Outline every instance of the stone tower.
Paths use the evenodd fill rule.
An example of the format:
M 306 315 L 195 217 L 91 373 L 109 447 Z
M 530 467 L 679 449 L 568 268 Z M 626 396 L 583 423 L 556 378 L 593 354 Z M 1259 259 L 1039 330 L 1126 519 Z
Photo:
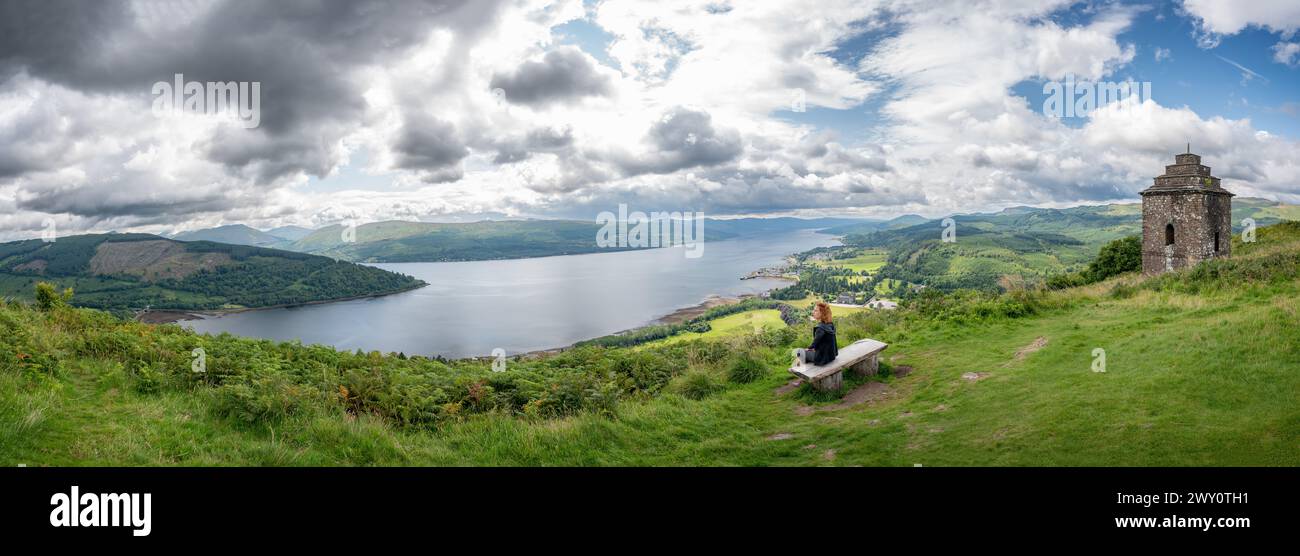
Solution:
M 1231 198 L 1235 195 L 1220 187 L 1220 179 L 1211 175 L 1211 168 L 1203 165 L 1199 156 L 1191 153 L 1189 148 L 1187 153 L 1176 155 L 1175 164 L 1167 166 L 1164 174 L 1155 178 L 1153 186 L 1141 192 L 1143 217 L 1142 260 L 1143 273 L 1150 275 L 1192 266 L 1206 259 L 1230 256 L 1231 236 Z

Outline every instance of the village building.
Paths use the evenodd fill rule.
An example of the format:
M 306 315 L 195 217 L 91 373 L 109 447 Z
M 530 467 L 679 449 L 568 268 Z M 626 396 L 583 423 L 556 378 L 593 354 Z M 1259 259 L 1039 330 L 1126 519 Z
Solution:
M 875 299 L 868 303 L 866 306 L 873 309 L 888 310 L 898 309 L 898 304 L 893 301 L 881 299 Z

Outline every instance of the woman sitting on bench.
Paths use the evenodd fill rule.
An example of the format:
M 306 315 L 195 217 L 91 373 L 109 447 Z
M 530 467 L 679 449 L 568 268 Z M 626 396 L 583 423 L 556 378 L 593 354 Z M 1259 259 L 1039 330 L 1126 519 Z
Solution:
M 835 328 L 832 322 L 831 310 L 828 304 L 817 301 L 811 317 L 819 323 L 814 327 L 812 344 L 805 350 L 801 352 L 800 362 L 818 365 L 823 365 L 833 361 L 838 354 L 836 339 Z

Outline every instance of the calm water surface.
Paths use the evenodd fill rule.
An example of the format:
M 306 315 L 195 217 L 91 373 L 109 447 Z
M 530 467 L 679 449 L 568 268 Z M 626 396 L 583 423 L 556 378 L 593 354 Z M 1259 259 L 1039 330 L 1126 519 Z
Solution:
M 570 345 L 575 342 L 645 325 L 678 309 L 695 305 L 712 295 L 727 296 L 761 292 L 786 284 L 774 279 L 739 280 L 746 272 L 780 263 L 785 255 L 838 243 L 833 237 L 806 230 L 757 238 L 706 242 L 702 258 L 689 259 L 677 248 L 497 261 L 438 263 L 392 263 L 373 266 L 414 276 L 429 283 L 425 288 L 385 297 L 282 309 L 246 312 L 181 323 L 195 331 L 325 344 L 344 349 L 442 356 L 453 358 L 490 354 L 494 348 L 503 348 L 509 355 Z

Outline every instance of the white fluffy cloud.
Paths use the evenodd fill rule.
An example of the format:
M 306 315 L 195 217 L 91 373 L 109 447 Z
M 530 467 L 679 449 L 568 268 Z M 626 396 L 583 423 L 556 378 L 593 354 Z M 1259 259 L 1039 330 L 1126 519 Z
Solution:
M 1274 54 L 1274 60 L 1279 63 L 1285 64 L 1289 66 L 1294 66 L 1300 63 L 1300 43 L 1292 42 L 1279 42 L 1273 46 Z
M 1245 1 L 1239 0 L 1184 0 L 1184 9 L 1202 21 L 1207 31 L 1224 35 L 1234 34 L 1252 25 L 1285 32 L 1300 28 L 1300 3 L 1284 0 Z
M 343 220 L 432 219 L 478 214 L 589 217 L 622 201 L 643 207 L 728 213 L 937 214 L 1018 204 L 1058 205 L 1132 198 L 1188 139 L 1235 191 L 1297 201 L 1297 142 L 1255 130 L 1250 123 L 1145 102 L 1121 116 L 1101 109 L 1083 127 L 1067 127 L 1012 91 L 1020 83 L 1064 78 L 1115 79 L 1136 56 L 1136 47 L 1117 38 L 1132 25 L 1138 8 L 1104 4 L 1081 24 L 1065 24 L 1051 16 L 1072 2 L 837 0 L 817 3 L 661 0 L 653 3 L 522 0 L 410 2 L 397 14 L 348 3 L 289 18 L 281 5 L 211 2 L 180 17 L 146 17 L 151 1 L 107 2 L 82 18 L 29 18 L 19 5 L 0 15 L 20 26 L 0 40 L 0 238 L 29 236 L 51 217 L 66 231 L 125 229 L 158 232 L 228 223 L 325 225 Z M 150 84 L 174 73 L 205 79 L 246 79 L 263 81 L 263 127 L 248 131 L 197 117 L 157 119 L 148 112 Z M 1186 9 L 1217 34 L 1255 24 L 1294 29 L 1290 12 L 1233 11 L 1216 2 L 1187 2 Z M 598 29 L 609 42 L 603 52 L 561 43 L 556 26 L 577 21 Z M 832 110 L 866 132 L 846 137 L 789 111 L 796 99 L 813 112 Z M 836 56 L 863 32 L 876 38 L 857 54 Z M 156 48 L 182 35 L 198 46 Z M 47 32 L 20 28 L 24 21 L 56 26 Z M 1290 64 L 1297 54 L 1280 46 L 1277 59 Z

